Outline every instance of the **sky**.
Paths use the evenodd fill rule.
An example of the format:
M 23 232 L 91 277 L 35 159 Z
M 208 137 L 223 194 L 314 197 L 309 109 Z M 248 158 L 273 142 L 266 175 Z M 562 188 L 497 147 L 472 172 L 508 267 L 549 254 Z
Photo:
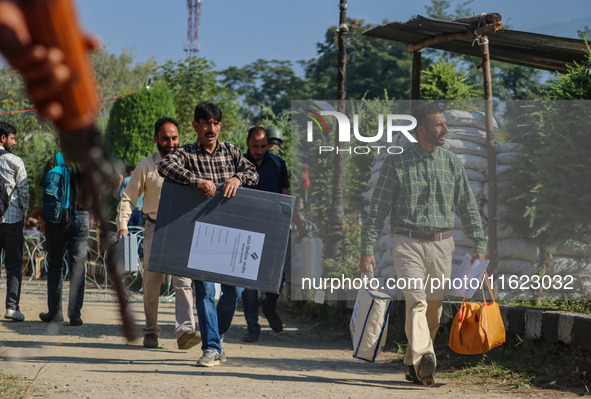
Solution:
M 339 0 L 202 0 L 200 24 L 198 29 L 200 50 L 199 55 L 213 61 L 218 71 L 231 66 L 243 66 L 260 58 L 270 60 L 308 60 L 316 56 L 316 43 L 323 41 L 327 28 L 339 23 Z M 153 57 L 160 63 L 170 60 L 180 60 L 186 56 L 183 47 L 187 41 L 187 24 L 188 14 L 186 0 L 77 0 L 77 6 L 84 29 L 99 36 L 109 52 L 118 54 L 124 49 L 133 50 L 137 61 L 146 61 Z M 577 38 L 577 31 L 591 25 L 591 0 L 476 0 L 468 6 L 476 13 L 497 12 L 503 16 L 503 23 L 510 23 L 511 29 Z M 347 17 L 362 19 L 371 24 L 379 24 L 385 21 L 406 21 L 416 15 L 426 15 L 424 6 L 430 4 L 430 0 L 348 0 Z

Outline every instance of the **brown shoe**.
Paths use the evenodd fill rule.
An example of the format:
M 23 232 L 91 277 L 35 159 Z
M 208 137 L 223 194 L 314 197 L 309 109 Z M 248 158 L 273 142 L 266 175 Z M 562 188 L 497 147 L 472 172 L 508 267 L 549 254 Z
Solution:
M 177 340 L 178 348 L 183 350 L 187 350 L 195 346 L 201 342 L 201 337 L 199 333 L 193 330 L 189 330 L 182 334 Z
M 144 347 L 149 348 L 158 348 L 158 335 L 153 333 L 149 333 L 144 336 L 143 345 Z

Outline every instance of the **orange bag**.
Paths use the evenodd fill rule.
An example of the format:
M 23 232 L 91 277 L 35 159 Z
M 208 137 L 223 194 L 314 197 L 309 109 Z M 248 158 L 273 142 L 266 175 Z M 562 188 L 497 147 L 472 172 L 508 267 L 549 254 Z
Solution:
M 499 306 L 495 299 L 490 286 L 487 274 L 485 272 L 485 280 L 492 298 L 493 303 L 487 303 L 484 293 L 484 286 L 482 289 L 484 304 L 476 303 L 468 303 L 465 297 L 462 304 L 453 321 L 450 333 L 449 341 L 449 345 L 452 350 L 461 354 L 479 354 L 484 353 L 495 347 L 500 345 L 505 342 L 505 329 Z

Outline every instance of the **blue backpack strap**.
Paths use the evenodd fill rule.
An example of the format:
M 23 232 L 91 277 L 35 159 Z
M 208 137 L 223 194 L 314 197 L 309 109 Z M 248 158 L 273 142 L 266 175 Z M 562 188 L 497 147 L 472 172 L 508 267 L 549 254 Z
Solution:
M 70 195 L 71 191 L 70 184 L 71 184 L 70 179 L 70 172 L 67 167 L 66 169 L 64 158 L 62 153 L 60 152 L 56 152 L 56 160 L 57 166 L 61 167 L 62 168 L 66 170 L 62 172 L 67 183 L 68 190 L 67 191 L 66 198 L 66 202 L 64 206 L 64 209 L 69 209 L 70 201 Z
M 63 155 L 61 152 L 56 152 L 56 156 L 55 154 L 56 160 L 56 165 L 59 166 L 64 167 L 65 165 L 65 163 Z

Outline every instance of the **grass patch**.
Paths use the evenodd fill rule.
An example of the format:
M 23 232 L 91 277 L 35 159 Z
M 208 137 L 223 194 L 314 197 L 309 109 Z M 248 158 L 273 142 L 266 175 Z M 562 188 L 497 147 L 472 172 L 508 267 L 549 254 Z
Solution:
M 435 350 L 438 354 L 438 367 L 439 375 L 463 383 L 467 382 L 475 384 L 500 384 L 519 389 L 534 386 L 538 388 L 561 390 L 583 394 L 587 392 L 585 387 L 591 385 L 591 352 L 586 349 L 560 343 L 547 342 L 542 340 L 525 340 L 516 335 L 509 336 L 505 344 L 481 355 L 459 355 L 450 350 L 446 341 L 449 335 L 445 332 L 439 335 Z
M 8 399 L 11 398 L 21 398 L 42 397 L 32 393 L 28 393 L 30 385 L 29 383 L 22 379 L 5 373 L 0 369 L 0 398 L 4 398 Z

